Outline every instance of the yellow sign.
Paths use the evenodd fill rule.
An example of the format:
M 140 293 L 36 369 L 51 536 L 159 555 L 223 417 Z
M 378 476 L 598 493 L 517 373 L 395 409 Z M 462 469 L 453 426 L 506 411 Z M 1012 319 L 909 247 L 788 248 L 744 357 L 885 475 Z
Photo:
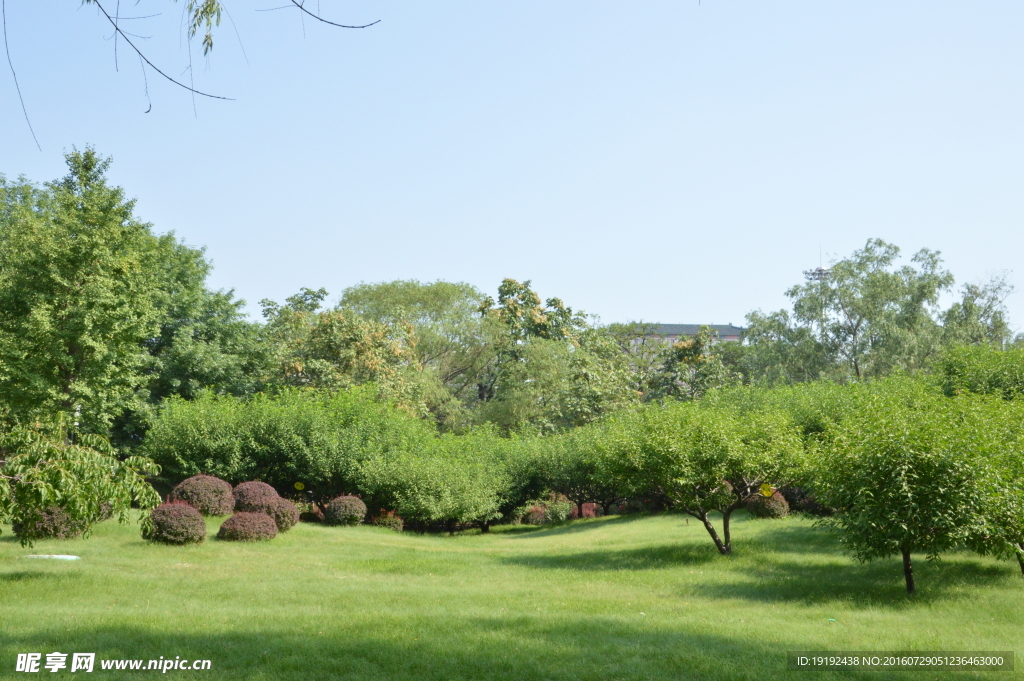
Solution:
M 774 489 L 768 483 L 763 483 L 760 487 L 760 492 L 762 496 L 766 497 L 770 497 L 774 494 Z
M 294 484 L 294 488 L 299 491 L 302 491 L 305 487 L 305 485 L 301 482 L 297 482 Z

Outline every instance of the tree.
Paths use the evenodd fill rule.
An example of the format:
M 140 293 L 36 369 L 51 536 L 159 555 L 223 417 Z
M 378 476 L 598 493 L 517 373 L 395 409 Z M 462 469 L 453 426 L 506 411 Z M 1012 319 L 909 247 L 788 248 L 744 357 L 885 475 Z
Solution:
M 984 483 L 988 462 L 1002 447 L 997 428 L 992 428 L 985 399 L 971 396 L 948 399 L 918 383 L 904 379 L 887 381 L 869 388 L 859 388 L 857 407 L 834 427 L 822 449 L 814 475 L 822 502 L 838 511 L 824 522 L 838 530 L 842 542 L 861 562 L 896 555 L 902 556 L 907 593 L 915 592 L 911 555 L 920 552 L 932 558 L 982 533 L 985 503 Z
M 668 397 L 687 400 L 700 399 L 708 390 L 737 384 L 740 379 L 739 375 L 727 369 L 715 350 L 715 333 L 710 327 L 702 326 L 696 336 L 678 341 L 665 351 L 662 356 L 662 364 L 652 379 L 651 397 L 662 398 Z
M 404 323 L 387 324 L 373 321 L 343 309 L 319 309 L 328 291 L 303 288 L 300 293 L 287 298 L 283 306 L 269 300 L 261 301 L 267 334 L 275 353 L 271 382 L 283 386 L 312 388 L 335 391 L 372 382 L 378 386 L 380 398 L 394 400 L 417 415 L 424 415 L 425 409 L 415 369 L 415 359 L 411 348 L 415 346 L 415 336 L 411 327 Z
M 748 338 L 757 356 L 763 349 L 769 356 L 769 361 L 755 357 L 754 362 L 768 368 L 773 366 L 771 359 L 796 360 L 808 363 L 803 371 L 783 370 L 785 376 L 820 373 L 858 380 L 863 378 L 881 376 L 897 368 L 912 371 L 924 368 L 937 357 L 942 338 L 938 306 L 939 296 L 953 284 L 953 276 L 942 268 L 938 253 L 923 248 L 910 259 L 913 264 L 893 269 L 900 249 L 879 239 L 872 239 L 850 257 L 834 263 L 825 276 L 809 277 L 806 283 L 792 288 L 785 294 L 794 301 L 792 314 L 781 311 L 772 315 L 753 313 L 748 316 Z
M 74 522 L 86 528 L 106 515 L 105 511 L 117 515 L 120 523 L 128 522 L 133 503 L 145 512 L 160 503 L 160 497 L 142 476 L 160 471 L 150 460 L 135 455 L 119 461 L 108 442 L 100 436 L 86 434 L 78 436 L 77 442 L 71 444 L 65 420 L 60 419 L 42 429 L 18 427 L 0 437 L 0 522 L 9 522 L 22 526 L 22 545 L 31 544 L 34 527 L 46 511 L 54 507 L 60 508 Z M 145 529 L 148 520 L 147 513 L 142 520 Z
M 104 176 L 110 162 L 89 149 L 65 154 L 70 173 L 62 180 L 37 188 L 22 180 L 11 185 L 0 177 L 0 362 L 6 378 L 0 384 L 0 401 L 13 419 L 26 424 L 37 417 L 63 412 L 89 430 L 103 432 L 144 380 L 140 372 L 146 361 L 143 343 L 154 336 L 159 324 L 155 298 L 158 282 L 154 274 L 158 243 L 147 225 L 134 217 L 134 201 L 126 200 L 122 189 L 109 186 Z
M 735 410 L 693 402 L 671 402 L 662 406 L 655 404 L 614 419 L 600 445 L 607 470 L 630 489 L 630 495 L 657 495 L 666 499 L 672 507 L 701 521 L 721 555 L 732 554 L 730 516 L 764 485 L 782 486 L 796 476 L 802 465 L 802 446 L 799 435 L 784 413 L 773 411 L 745 413 L 741 419 Z M 722 514 L 722 534 L 718 533 L 711 518 L 712 511 Z

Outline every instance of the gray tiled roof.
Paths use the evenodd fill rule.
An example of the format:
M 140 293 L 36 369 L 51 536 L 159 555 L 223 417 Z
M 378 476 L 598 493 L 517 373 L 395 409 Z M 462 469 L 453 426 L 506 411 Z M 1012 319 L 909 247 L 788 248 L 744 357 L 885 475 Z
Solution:
M 697 334 L 701 326 L 707 326 L 717 332 L 719 337 L 734 336 L 740 335 L 746 328 L 734 326 L 730 324 L 725 325 L 705 324 L 659 324 L 654 327 L 654 333 L 651 335 L 662 336 L 693 336 Z

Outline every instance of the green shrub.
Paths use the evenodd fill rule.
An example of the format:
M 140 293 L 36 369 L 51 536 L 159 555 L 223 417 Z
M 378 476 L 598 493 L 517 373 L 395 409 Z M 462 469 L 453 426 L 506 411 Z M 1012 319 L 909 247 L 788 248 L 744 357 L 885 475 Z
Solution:
M 277 534 L 277 526 L 273 519 L 265 513 L 247 512 L 238 512 L 233 515 L 222 524 L 218 532 L 218 539 L 232 541 L 256 541 L 273 539 Z
M 208 516 L 222 516 L 231 514 L 235 506 L 235 501 L 232 488 L 230 484 L 216 477 L 205 475 L 197 475 L 184 480 L 174 487 L 171 493 L 171 499 L 187 503 L 195 508 L 202 514 Z
M 62 508 L 54 506 L 42 510 L 35 518 L 28 522 L 14 523 L 12 529 L 15 535 L 20 539 L 36 540 L 41 539 L 68 539 L 80 536 L 88 529 L 88 524 L 80 520 L 75 520 Z
M 272 486 L 258 481 L 242 482 L 233 489 L 234 501 L 234 510 L 245 512 L 260 512 L 280 496 Z
M 341 496 L 331 501 L 326 508 L 324 515 L 324 523 L 332 525 L 354 526 L 362 522 L 366 514 L 366 504 L 360 499 L 353 496 Z
M 755 517 L 760 518 L 780 518 L 789 515 L 790 506 L 781 491 L 775 490 L 771 496 L 765 496 L 761 494 L 755 494 L 748 498 L 746 505 L 747 510 Z
M 273 519 L 279 532 L 285 532 L 291 529 L 299 520 L 299 512 L 295 504 L 288 500 L 278 497 L 272 501 L 266 503 L 261 510 Z
M 143 537 L 147 540 L 165 544 L 180 545 L 202 542 L 205 537 L 206 527 L 202 515 L 196 508 L 182 501 L 174 501 L 157 506 L 151 513 L 151 528 L 143 533 Z
M 382 514 L 372 519 L 372 524 L 379 527 L 385 527 L 399 532 L 403 531 L 404 525 L 403 519 L 395 514 L 393 510 Z

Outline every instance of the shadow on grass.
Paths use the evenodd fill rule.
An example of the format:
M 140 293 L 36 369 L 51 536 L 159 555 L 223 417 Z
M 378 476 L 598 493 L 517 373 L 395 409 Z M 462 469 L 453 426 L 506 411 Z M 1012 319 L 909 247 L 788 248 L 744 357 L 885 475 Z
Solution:
M 10 583 L 17 582 L 22 582 L 39 581 L 49 579 L 64 579 L 70 574 L 75 573 L 57 572 L 33 571 L 22 570 L 24 571 L 7 572 L 7 573 L 0 572 L 0 583 L 6 582 Z
M 650 514 L 633 514 L 612 516 L 599 519 L 569 520 L 556 524 L 537 526 L 517 526 L 529 528 L 522 530 L 503 530 L 503 533 L 517 533 L 516 538 L 547 537 L 568 534 L 618 525 L 652 517 Z
M 899 609 L 956 598 L 970 598 L 974 589 L 990 585 L 993 581 L 1013 578 L 1013 569 L 1008 563 L 1004 566 L 958 556 L 953 559 L 929 563 L 923 556 L 915 556 L 916 593 L 909 597 L 906 592 L 902 564 L 898 558 L 883 559 L 861 564 L 846 556 L 827 563 L 811 563 L 768 557 L 750 559 L 736 565 L 737 571 L 748 577 L 748 581 L 736 583 L 717 582 L 700 584 L 695 588 L 702 595 L 713 598 L 736 598 L 765 603 L 778 602 L 792 602 L 814 604 L 839 600 L 862 606 L 882 607 Z M 965 587 L 971 589 L 963 594 L 956 593 Z
M 0 639 L 0 665 L 12 669 L 17 652 L 49 652 L 55 649 L 96 653 L 95 671 L 102 671 L 103 660 L 130 659 L 155 660 L 161 657 L 211 660 L 209 671 L 174 671 L 175 679 L 271 679 L 283 681 L 318 679 L 373 681 L 518 681 L 522 679 L 624 681 L 658 681 L 663 680 L 746 681 L 786 673 L 786 646 L 692 631 L 657 629 L 648 622 L 626 623 L 618 619 L 591 617 L 569 623 L 525 615 L 417 622 L 386 617 L 372 627 L 356 626 L 344 619 L 325 618 L 305 628 L 274 628 L 239 625 L 232 631 L 171 631 L 126 624 L 96 628 L 76 628 L 49 635 L 45 632 L 17 633 Z M 152 672 L 106 671 L 103 678 L 152 679 Z M 884 677 L 897 681 L 921 681 L 918 672 L 892 673 Z M 863 673 L 836 671 L 827 678 L 840 680 L 864 678 Z
M 542 554 L 530 556 L 517 556 L 504 558 L 503 562 L 508 564 L 547 569 L 567 569 L 587 571 L 642 570 L 651 569 L 667 569 L 683 565 L 694 565 L 703 564 L 716 559 L 720 555 L 709 541 L 706 545 L 690 542 L 679 544 L 670 544 L 659 546 L 616 550 L 612 549 L 553 555 Z

